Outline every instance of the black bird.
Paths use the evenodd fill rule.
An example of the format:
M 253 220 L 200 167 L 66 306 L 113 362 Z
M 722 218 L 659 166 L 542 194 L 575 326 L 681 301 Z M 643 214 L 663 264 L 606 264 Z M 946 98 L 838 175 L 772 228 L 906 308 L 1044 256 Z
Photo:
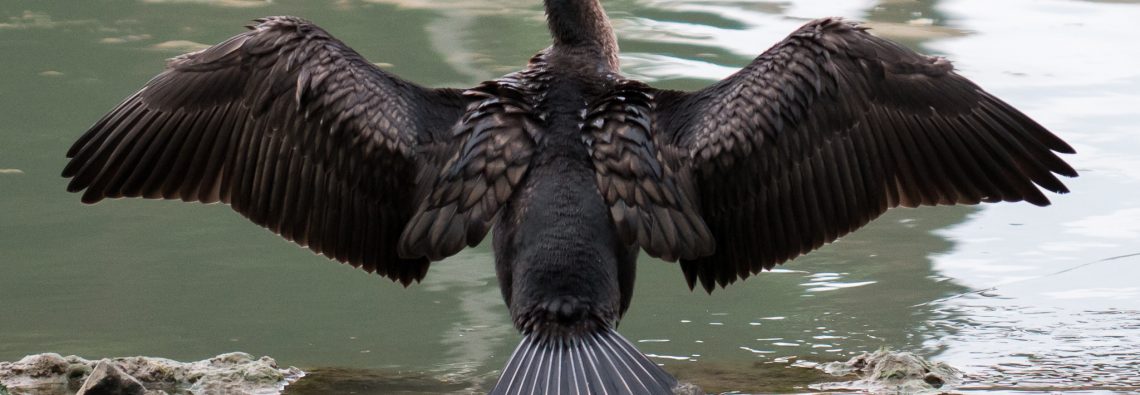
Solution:
M 87 204 L 106 198 L 137 197 L 225 203 L 255 223 L 326 256 L 406 284 L 423 279 L 430 264 L 480 242 L 493 225 L 497 276 L 516 328 L 525 335 L 491 393 L 499 394 L 560 393 L 669 394 L 676 381 L 614 331 L 631 301 L 638 250 L 679 264 L 691 288 L 698 283 L 709 292 L 805 253 L 861 227 L 891 207 L 1025 201 L 1042 207 L 1050 203 L 1038 187 L 1060 194 L 1068 191 L 1054 174 L 1072 177 L 1078 173 L 1054 153 L 1074 153 L 1069 145 L 1026 116 L 956 73 L 948 60 L 920 55 L 837 18 L 809 22 L 732 76 L 695 93 L 658 89 L 620 75 L 615 34 L 598 0 L 544 0 L 554 44 L 535 55 L 525 69 L 467 90 L 424 88 L 383 71 L 312 23 L 293 17 L 264 17 L 247 31 L 210 48 L 174 58 L 162 72 L 91 127 L 70 149 L 64 175 Z

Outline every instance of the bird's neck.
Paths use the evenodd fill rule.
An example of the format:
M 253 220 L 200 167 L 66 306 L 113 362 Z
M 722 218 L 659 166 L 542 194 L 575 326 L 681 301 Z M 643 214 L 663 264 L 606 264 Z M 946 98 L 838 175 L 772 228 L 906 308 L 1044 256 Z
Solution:
M 544 0 L 549 28 L 553 37 L 555 52 L 573 53 L 578 56 L 595 55 L 598 61 L 613 71 L 618 70 L 618 48 L 615 34 L 599 0 Z

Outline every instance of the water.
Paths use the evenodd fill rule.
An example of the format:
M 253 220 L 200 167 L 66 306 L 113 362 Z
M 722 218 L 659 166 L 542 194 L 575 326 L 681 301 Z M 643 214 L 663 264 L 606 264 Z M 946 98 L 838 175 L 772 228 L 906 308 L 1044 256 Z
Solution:
M 621 38 L 625 72 L 666 88 L 696 89 L 728 74 L 811 17 L 834 15 L 869 21 L 878 32 L 922 51 L 951 57 L 961 72 L 1063 136 L 1080 154 L 1066 158 L 1082 173 L 1066 196 L 1050 196 L 1055 205 L 1042 209 L 1023 204 L 894 210 L 857 233 L 778 269 L 708 295 L 686 289 L 680 271 L 671 264 L 643 258 L 633 305 L 619 329 L 666 368 L 713 391 L 809 391 L 822 377 L 805 369 L 788 367 L 791 360 L 828 361 L 887 346 L 945 361 L 969 373 L 969 391 L 1140 391 L 1140 285 L 1140 181 L 1140 134 L 1135 132 L 1140 104 L 1140 36 L 1131 27 L 1140 15 L 1137 1 L 744 1 L 614 0 L 606 3 Z M 424 283 L 405 288 L 314 255 L 251 224 L 224 207 L 136 200 L 82 206 L 58 176 L 67 147 L 89 124 L 161 69 L 164 58 L 235 35 L 250 18 L 289 13 L 312 19 L 374 61 L 403 77 L 428 86 L 468 86 L 516 69 L 548 42 L 540 7 L 511 0 L 349 0 L 333 1 L 153 0 L 107 3 L 30 0 L 0 2 L 0 182 L 0 361 L 48 351 L 87 356 L 153 355 L 191 361 L 237 349 L 319 372 L 292 393 L 335 391 L 445 393 L 478 387 L 493 379 L 518 340 L 495 283 L 488 244 L 434 265 Z

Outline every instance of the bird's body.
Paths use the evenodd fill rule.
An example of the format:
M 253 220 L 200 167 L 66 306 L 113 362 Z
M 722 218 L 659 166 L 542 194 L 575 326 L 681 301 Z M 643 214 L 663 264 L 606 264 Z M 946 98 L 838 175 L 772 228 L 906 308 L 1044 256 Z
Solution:
M 541 54 L 531 66 L 544 71 L 537 78 L 548 79 L 535 84 L 542 87 L 540 97 L 533 97 L 536 113 L 546 121 L 537 138 L 535 152 L 526 175 L 510 200 L 504 205 L 495 229 L 494 242 L 500 285 L 517 326 L 525 330 L 561 330 L 557 327 L 544 328 L 545 321 L 535 318 L 536 314 L 545 315 L 547 309 L 565 306 L 571 315 L 589 316 L 594 319 L 580 321 L 585 325 L 612 326 L 628 304 L 632 291 L 633 271 L 637 249 L 620 241 L 609 217 L 609 207 L 598 192 L 589 148 L 583 142 L 581 127 L 589 103 L 595 101 L 613 81 L 612 75 L 569 72 L 565 65 L 549 64 Z
M 856 25 L 831 18 L 810 22 L 733 76 L 697 92 L 660 90 L 620 75 L 616 39 L 598 0 L 545 0 L 553 45 L 535 56 L 526 69 L 466 90 L 422 88 L 381 71 L 312 23 L 293 17 L 266 18 L 246 32 L 211 48 L 174 59 L 164 72 L 93 126 L 73 147 L 64 173 L 88 203 L 109 197 L 141 197 L 227 203 L 256 223 L 317 252 L 407 284 L 422 279 L 429 265 L 481 240 L 493 226 L 496 274 L 515 325 L 525 336 L 492 393 L 668 393 L 676 381 L 614 331 L 631 303 L 638 251 L 679 263 L 691 287 L 699 282 L 710 292 L 821 246 L 867 223 L 890 207 L 1025 200 L 1042 206 L 1049 202 L 1037 188 L 1067 192 L 1054 174 L 1077 175 L 1055 152 L 1073 152 L 1068 145 L 1024 115 L 956 74 L 946 60 L 923 56 L 869 34 Z

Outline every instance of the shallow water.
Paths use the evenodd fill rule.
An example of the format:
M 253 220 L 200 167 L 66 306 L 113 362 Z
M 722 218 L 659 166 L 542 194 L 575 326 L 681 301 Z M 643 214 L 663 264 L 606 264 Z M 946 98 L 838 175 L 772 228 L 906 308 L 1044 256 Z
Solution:
M 778 269 L 712 294 L 689 291 L 675 265 L 643 258 L 634 303 L 619 329 L 666 368 L 713 391 L 808 391 L 823 378 L 807 369 L 787 367 L 791 360 L 830 361 L 886 346 L 945 361 L 968 372 L 968 391 L 1140 391 L 1140 284 L 1140 189 L 1140 68 L 1134 21 L 1140 18 L 1140 1 L 841 1 L 615 0 L 606 3 L 622 41 L 624 72 L 662 87 L 696 89 L 733 71 L 808 19 L 832 14 L 867 21 L 880 33 L 923 51 L 950 57 L 964 74 L 1066 138 L 1080 154 L 1067 157 L 1082 176 L 1066 182 L 1073 191 L 1045 209 L 1024 204 L 894 210 L 862 230 Z M 513 70 L 548 42 L 538 2 L 521 8 L 515 0 L 349 0 L 333 1 L 153 0 L 108 3 L 30 0 L 0 2 L 0 164 L 0 361 L 46 351 L 94 357 L 142 354 L 194 361 L 234 349 L 274 357 L 281 363 L 316 370 L 294 393 L 321 393 L 323 387 L 369 393 L 446 393 L 478 388 L 494 378 L 517 341 L 495 281 L 487 244 L 434 265 L 424 283 L 408 289 L 314 255 L 249 223 L 226 208 L 132 199 L 83 207 L 58 176 L 67 147 L 93 121 L 161 69 L 164 58 L 222 40 L 259 15 L 294 14 L 313 19 L 373 61 L 406 78 L 429 86 L 468 86 Z

